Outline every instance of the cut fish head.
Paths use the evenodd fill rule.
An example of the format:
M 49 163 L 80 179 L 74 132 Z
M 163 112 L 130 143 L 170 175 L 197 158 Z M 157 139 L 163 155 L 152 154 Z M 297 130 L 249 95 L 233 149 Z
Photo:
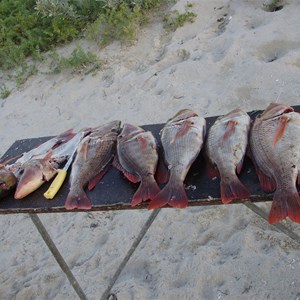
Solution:
M 44 181 L 43 178 L 43 173 L 40 165 L 36 161 L 27 166 L 22 174 L 18 183 L 17 186 L 15 193 L 15 199 L 19 199 L 23 198 L 37 189 L 41 186 Z

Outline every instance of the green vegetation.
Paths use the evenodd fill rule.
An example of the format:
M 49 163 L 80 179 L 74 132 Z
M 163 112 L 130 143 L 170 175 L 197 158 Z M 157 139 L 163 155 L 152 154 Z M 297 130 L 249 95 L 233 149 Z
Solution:
M 80 47 L 76 47 L 73 51 L 69 57 L 61 57 L 54 51 L 51 52 L 52 64 L 51 68 L 53 69 L 53 73 L 59 73 L 65 69 L 72 68 L 75 72 L 80 73 L 84 72 L 86 74 L 91 72 L 101 67 L 102 63 L 95 54 L 90 52 L 86 52 Z
M 274 12 L 279 10 L 283 8 L 282 1 L 283 0 L 272 0 L 267 3 L 263 3 L 264 10 L 265 10 L 269 12 Z
M 24 62 L 26 57 L 31 56 L 35 59 L 40 59 L 42 52 L 50 50 L 58 45 L 64 44 L 76 38 L 82 37 L 85 34 L 92 38 L 97 40 L 99 44 L 104 45 L 115 39 L 125 42 L 135 38 L 138 26 L 146 21 L 146 13 L 151 9 L 159 7 L 168 2 L 170 0 L 55 0 L 0 0 L 0 68 L 5 69 L 10 69 L 19 66 Z
M 1 99 L 3 99 L 7 98 L 10 94 L 11 93 L 9 89 L 5 86 L 5 85 L 1 87 L 0 90 L 0 95 Z
M 190 22 L 193 23 L 195 19 L 198 16 L 194 13 L 187 10 L 192 7 L 192 4 L 190 3 L 189 2 L 186 6 L 186 10 L 184 13 L 180 13 L 176 10 L 170 12 L 165 14 L 164 18 L 165 28 L 168 30 L 172 31 L 176 31 L 176 29 L 183 26 L 186 22 Z
M 28 65 L 28 64 L 23 63 L 20 68 L 17 68 L 16 73 L 13 77 L 14 77 L 17 87 L 25 83 L 29 77 L 34 75 L 37 74 L 37 69 L 35 65 L 35 64 Z

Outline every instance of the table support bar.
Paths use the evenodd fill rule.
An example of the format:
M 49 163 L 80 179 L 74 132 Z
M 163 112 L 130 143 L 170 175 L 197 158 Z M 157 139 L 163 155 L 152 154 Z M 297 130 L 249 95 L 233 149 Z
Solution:
M 43 239 L 46 244 L 64 273 L 67 277 L 70 283 L 79 297 L 80 300 L 86 300 L 88 299 L 83 291 L 80 286 L 78 282 L 69 268 L 67 264 L 64 259 L 55 245 L 55 244 L 48 233 L 37 214 L 29 214 L 30 217 Z

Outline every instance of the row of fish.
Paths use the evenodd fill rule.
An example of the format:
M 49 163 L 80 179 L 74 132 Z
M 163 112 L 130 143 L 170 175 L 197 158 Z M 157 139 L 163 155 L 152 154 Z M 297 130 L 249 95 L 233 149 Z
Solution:
M 73 163 L 70 178 L 70 190 L 65 203 L 66 209 L 90 209 L 93 205 L 84 190 L 86 185 L 90 191 L 101 179 L 108 169 L 111 163 L 122 172 L 127 179 L 134 183 L 141 182 L 132 199 L 132 207 L 144 201 L 149 200 L 148 210 L 169 205 L 180 209 L 187 206 L 188 200 L 184 187 L 184 180 L 191 166 L 203 147 L 208 173 L 212 177 L 219 176 L 222 203 L 229 203 L 234 199 L 247 199 L 250 195 L 249 191 L 238 178 L 247 151 L 252 160 L 262 187 L 266 192 L 275 192 L 269 218 L 269 223 L 275 223 L 287 217 L 300 224 L 300 200 L 295 181 L 300 182 L 299 169 L 300 163 L 300 114 L 294 111 L 291 107 L 280 104 L 271 103 L 262 114 L 258 116 L 252 125 L 249 115 L 241 109 L 236 109 L 224 116 L 219 117 L 206 134 L 206 120 L 187 108 L 180 111 L 166 123 L 160 133 L 164 157 L 158 158 L 157 143 L 152 133 L 132 124 L 124 124 L 121 129 L 121 121 L 114 121 L 96 128 L 85 129 L 76 134 L 69 131 L 26 153 L 13 164 L 0 167 L 0 186 L 3 194 L 18 181 L 14 198 L 23 198 L 55 175 L 59 166 L 67 160 L 76 147 L 77 153 Z M 166 183 L 161 190 L 158 183 Z

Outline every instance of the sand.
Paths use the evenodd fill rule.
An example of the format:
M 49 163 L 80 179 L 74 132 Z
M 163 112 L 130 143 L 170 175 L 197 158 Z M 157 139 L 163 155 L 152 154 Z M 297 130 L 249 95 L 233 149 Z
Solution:
M 1 101 L 0 124 L 2 134 L 1 155 L 18 139 L 55 135 L 69 128 L 78 130 L 86 126 L 94 126 L 116 119 L 140 125 L 163 123 L 181 108 L 191 108 L 204 117 L 223 114 L 241 105 L 248 111 L 265 108 L 271 101 L 295 105 L 300 105 L 300 31 L 299 20 L 300 8 L 298 0 L 285 0 L 281 10 L 269 13 L 263 9 L 263 0 L 221 1 L 193 1 L 191 10 L 198 15 L 194 23 L 185 25 L 174 32 L 166 32 L 159 16 L 139 31 L 137 41 L 131 45 L 122 45 L 116 42 L 100 50 L 95 43 L 81 40 L 57 50 L 60 54 L 66 55 L 79 45 L 96 53 L 105 63 L 103 69 L 87 75 L 65 71 L 57 75 L 45 73 L 45 61 L 38 65 L 39 73 L 18 88 L 1 73 L 0 78 L 13 91 L 9 97 Z M 118 299 L 300 299 L 300 245 L 273 227 L 242 204 L 227 206 L 161 210 L 111 289 Z M 100 299 L 125 256 L 151 213 L 145 210 L 137 211 L 126 211 L 47 214 L 39 215 L 50 235 L 89 299 Z M 77 299 L 77 295 L 40 236 L 28 215 L 1 215 L 0 256 L 0 299 Z M 300 226 L 285 219 L 282 223 L 300 236 Z M 169 8 L 184 12 L 187 1 L 181 0 Z M 270 203 L 260 205 L 266 212 L 270 208 Z

